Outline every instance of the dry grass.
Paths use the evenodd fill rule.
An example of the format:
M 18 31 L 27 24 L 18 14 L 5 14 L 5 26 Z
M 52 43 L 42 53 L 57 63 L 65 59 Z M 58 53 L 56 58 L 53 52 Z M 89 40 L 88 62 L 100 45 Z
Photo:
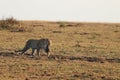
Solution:
M 18 32 L 3 30 L 0 31 L 0 80 L 119 80 L 120 78 L 120 53 L 119 55 L 120 49 L 120 24 L 111 24 L 89 23 L 70 23 L 64 22 L 65 26 L 64 27 L 60 27 L 61 24 L 57 23 L 59 22 L 51 22 L 27 21 L 23 21 L 22 23 L 22 27 L 24 26 L 33 31 L 22 32 Z M 23 48 L 23 45 L 24 47 L 26 41 L 31 38 L 36 39 L 44 38 L 48 38 L 50 39 L 52 43 L 50 47 L 51 51 L 51 55 L 48 59 L 45 54 L 44 56 L 41 52 L 41 57 L 37 57 L 35 53 L 35 58 L 31 58 L 30 55 L 27 55 L 31 52 L 30 51 L 26 52 L 29 53 L 22 56 L 21 56 L 13 52 L 14 50 Z
M 25 25 L 23 21 L 19 21 L 12 17 L 10 17 L 5 19 L 0 20 L 0 30 L 8 30 L 12 32 L 32 32 L 33 29 L 30 27 L 27 26 L 30 25 L 25 23 Z

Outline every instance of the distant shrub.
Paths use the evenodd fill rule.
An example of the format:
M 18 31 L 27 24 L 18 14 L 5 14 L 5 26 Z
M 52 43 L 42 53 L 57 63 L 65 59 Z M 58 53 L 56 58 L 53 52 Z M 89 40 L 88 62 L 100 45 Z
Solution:
M 14 28 L 12 27 L 20 22 L 18 21 L 12 17 L 11 17 L 4 19 L 0 20 L 0 29 L 9 29 Z
M 59 27 L 66 27 L 66 23 L 64 22 L 59 22 L 58 21 Z
M 12 17 L 8 17 L 10 18 L 7 18 L 0 20 L 0 28 L 1 30 L 5 29 L 6 30 L 10 30 L 12 32 L 31 32 L 33 29 L 29 27 L 21 22 Z

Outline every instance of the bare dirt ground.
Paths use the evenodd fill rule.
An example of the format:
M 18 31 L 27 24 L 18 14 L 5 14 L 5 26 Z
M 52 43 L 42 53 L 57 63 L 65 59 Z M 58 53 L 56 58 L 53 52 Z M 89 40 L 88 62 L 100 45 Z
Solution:
M 120 80 L 120 24 L 94 23 L 84 23 L 62 22 L 52 22 L 30 21 L 21 21 L 23 27 L 24 25 L 26 29 L 27 28 L 31 29 L 30 31 L 26 32 L 21 32 L 5 30 L 1 30 L 0 33 L 0 80 Z M 37 56 L 35 52 L 34 57 L 30 57 L 31 51 L 31 50 L 27 51 L 24 55 L 20 55 L 14 52 L 14 50 L 22 49 L 24 47 L 25 43 L 28 39 L 38 39 L 42 38 L 49 38 L 51 42 L 50 49 L 50 57 L 48 58 L 44 53 L 42 50 L 40 56 Z

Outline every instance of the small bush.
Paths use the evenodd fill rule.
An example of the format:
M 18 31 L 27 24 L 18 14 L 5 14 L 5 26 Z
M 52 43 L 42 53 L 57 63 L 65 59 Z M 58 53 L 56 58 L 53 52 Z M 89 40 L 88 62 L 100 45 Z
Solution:
M 59 27 L 66 27 L 66 23 L 64 22 L 59 22 L 58 21 Z
M 0 20 L 0 29 L 9 29 L 13 28 L 13 26 L 19 23 L 17 20 L 12 17 L 8 18 Z

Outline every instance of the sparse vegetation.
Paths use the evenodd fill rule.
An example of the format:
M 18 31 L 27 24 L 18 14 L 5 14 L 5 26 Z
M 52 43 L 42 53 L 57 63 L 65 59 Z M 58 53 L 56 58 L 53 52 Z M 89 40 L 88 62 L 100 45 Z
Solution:
M 11 28 L 11 32 L 32 32 L 34 30 L 31 26 L 31 29 L 29 26 L 29 29 L 26 25 L 26 27 L 24 26 L 20 26 L 22 27 L 16 27 L 12 29 Z
M 69 24 L 71 24 L 67 27 L 63 28 L 59 27 L 60 23 L 51 22 L 27 21 L 20 21 L 21 25 L 17 25 L 14 27 L 18 27 L 20 28 L 24 27 L 25 28 L 19 31 L 21 32 L 13 31 L 13 32 L 5 30 L 0 30 L 0 80 L 53 80 L 120 80 L 120 53 L 119 55 L 120 49 L 120 27 L 115 27 L 117 26 L 115 25 L 120 26 L 120 24 L 110 24 L 88 23 L 81 23 L 83 25 L 78 25 L 79 23 L 70 23 L 65 23 L 65 26 Z M 21 56 L 13 52 L 15 50 L 21 49 L 24 47 L 25 43 L 28 39 L 39 39 L 42 38 L 46 38 L 50 39 L 51 43 L 50 48 L 50 54 L 51 54 L 48 59 L 45 54 L 41 51 L 41 57 L 38 57 L 36 53 L 34 57 L 32 58 L 30 57 L 31 51 L 28 50 L 25 54 Z M 25 31 L 24 33 L 24 29 L 29 29 L 33 31 L 29 32 Z M 43 26 L 40 25 L 45 25 Z
M 66 22 L 57 22 L 59 23 L 59 27 L 66 27 Z
M 18 22 L 15 18 L 11 17 L 9 18 L 8 18 L 0 20 L 0 29 L 12 29 L 14 25 L 19 24 L 19 20 Z
M 3 30 L 10 30 L 12 32 L 32 32 L 33 28 L 29 27 L 28 29 L 28 26 L 21 23 L 21 21 L 19 21 L 12 17 L 11 17 L 4 19 L 0 20 L 0 29 Z

